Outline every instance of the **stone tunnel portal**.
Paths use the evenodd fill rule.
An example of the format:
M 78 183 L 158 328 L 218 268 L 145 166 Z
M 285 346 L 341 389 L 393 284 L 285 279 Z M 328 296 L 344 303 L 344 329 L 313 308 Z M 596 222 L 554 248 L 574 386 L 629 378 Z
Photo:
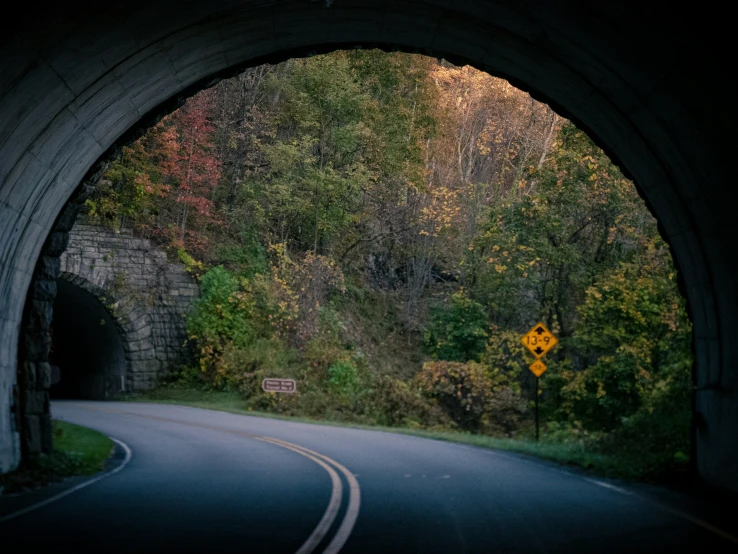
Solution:
M 52 398 L 105 399 L 125 389 L 125 382 L 128 366 L 124 345 L 124 338 L 114 319 L 98 299 L 82 288 L 64 279 L 58 279 L 51 331 L 51 349 L 50 360 L 53 372 L 50 393 Z
M 44 302 L 45 286 L 29 289 L 34 274 L 56 279 L 53 255 L 60 255 L 74 216 L 59 212 L 76 191 L 95 183 L 116 151 L 179 105 L 183 99 L 250 65 L 344 48 L 377 46 L 436 55 L 504 77 L 548 104 L 587 131 L 638 185 L 674 254 L 694 328 L 694 429 L 696 470 L 709 484 L 738 491 L 738 349 L 734 334 L 738 324 L 738 245 L 736 241 L 735 118 L 725 68 L 732 64 L 731 20 L 706 6 L 680 11 L 645 2 L 593 3 L 583 10 L 580 2 L 441 0 L 378 2 L 363 0 L 332 2 L 229 0 L 183 3 L 172 0 L 100 4 L 97 10 L 75 9 L 66 1 L 40 9 L 31 3 L 0 21 L 0 221 L 0 472 L 16 467 L 21 457 L 20 438 L 34 435 L 49 413 L 11 417 L 18 375 L 46 362 L 46 351 L 38 348 L 36 360 L 20 359 L 18 346 L 27 297 L 40 306 Z M 46 389 L 30 393 L 34 406 L 45 406 Z M 145 372 L 152 378 L 160 365 L 149 359 Z M 47 310 L 35 316 L 45 327 Z

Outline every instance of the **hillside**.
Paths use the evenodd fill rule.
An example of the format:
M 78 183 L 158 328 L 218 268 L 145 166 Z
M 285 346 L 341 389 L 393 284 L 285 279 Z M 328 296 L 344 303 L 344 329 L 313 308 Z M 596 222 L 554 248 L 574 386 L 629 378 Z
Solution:
M 123 152 L 88 205 L 88 215 L 103 224 L 127 228 L 158 243 L 200 279 L 202 296 L 187 329 L 198 355 L 169 385 L 236 391 L 254 409 L 369 424 L 459 430 L 504 437 L 531 437 L 535 377 L 526 369 L 533 360 L 520 342 L 520 335 L 542 320 L 560 340 L 545 360 L 548 370 L 540 380 L 543 436 L 547 441 L 578 442 L 593 450 L 637 458 L 645 473 L 684 467 L 689 449 L 691 378 L 691 330 L 669 250 L 636 189 L 581 130 L 506 82 L 478 71 L 420 56 L 357 50 L 256 67 L 195 96 Z M 260 390 L 261 379 L 268 376 L 296 378 L 300 393 L 279 399 Z

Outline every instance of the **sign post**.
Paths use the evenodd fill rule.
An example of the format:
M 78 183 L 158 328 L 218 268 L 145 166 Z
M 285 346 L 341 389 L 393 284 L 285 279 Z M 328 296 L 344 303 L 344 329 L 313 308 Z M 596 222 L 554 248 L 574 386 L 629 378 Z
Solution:
M 535 375 L 536 379 L 535 402 L 535 415 L 536 441 L 539 441 L 539 381 L 540 377 L 547 369 L 546 365 L 540 359 L 553 348 L 558 341 L 554 335 L 542 323 L 538 323 L 521 338 L 523 345 L 537 358 L 529 367 L 530 371 Z
M 265 392 L 282 393 L 293 393 L 297 392 L 296 387 L 296 382 L 292 379 L 270 378 L 265 378 L 262 382 L 262 388 Z M 279 394 L 275 398 L 277 411 L 280 411 L 280 405 Z
M 539 385 L 540 377 L 536 377 L 535 400 L 535 434 L 536 442 L 540 441 L 539 440 Z

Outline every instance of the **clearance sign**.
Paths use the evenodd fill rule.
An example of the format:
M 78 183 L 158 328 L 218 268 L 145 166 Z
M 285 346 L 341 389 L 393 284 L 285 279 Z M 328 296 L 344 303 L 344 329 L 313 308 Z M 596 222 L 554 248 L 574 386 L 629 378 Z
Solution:
M 541 323 L 538 323 L 525 334 L 523 336 L 521 340 L 524 346 L 536 357 L 536 361 L 528 368 L 538 377 L 544 373 L 547 368 L 540 359 L 554 347 L 557 343 L 557 339 L 549 329 Z
M 536 376 L 535 403 L 535 433 L 536 441 L 539 440 L 539 378 L 547 369 L 546 365 L 540 359 L 553 348 L 557 344 L 558 340 L 546 326 L 539 322 L 526 333 L 522 336 L 521 340 L 524 345 L 536 359 L 529 367 L 530 371 Z

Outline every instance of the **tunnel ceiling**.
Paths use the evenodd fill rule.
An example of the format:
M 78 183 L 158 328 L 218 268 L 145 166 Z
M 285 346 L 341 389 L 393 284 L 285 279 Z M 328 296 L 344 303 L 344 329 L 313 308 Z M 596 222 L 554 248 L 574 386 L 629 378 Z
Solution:
M 40 248 L 62 206 L 95 162 L 173 108 L 184 97 L 246 66 L 345 47 L 374 46 L 438 55 L 509 79 L 585 128 L 637 183 L 674 251 L 694 323 L 697 362 L 699 430 L 700 471 L 707 479 L 738 489 L 738 446 L 725 447 L 738 423 L 736 393 L 737 357 L 730 330 L 738 323 L 736 289 L 733 277 L 738 249 L 732 238 L 738 191 L 732 184 L 733 112 L 720 73 L 733 66 L 726 19 L 703 4 L 681 11 L 629 1 L 616 3 L 476 0 L 392 2 L 366 0 L 286 1 L 212 0 L 200 2 L 152 0 L 99 4 L 93 9 L 76 2 L 59 3 L 49 9 L 29 4 L 0 24 L 0 361 L 0 413 L 7 408 L 15 370 L 18 333 L 25 295 Z M 14 460 L 9 418 L 0 419 L 0 469 Z

